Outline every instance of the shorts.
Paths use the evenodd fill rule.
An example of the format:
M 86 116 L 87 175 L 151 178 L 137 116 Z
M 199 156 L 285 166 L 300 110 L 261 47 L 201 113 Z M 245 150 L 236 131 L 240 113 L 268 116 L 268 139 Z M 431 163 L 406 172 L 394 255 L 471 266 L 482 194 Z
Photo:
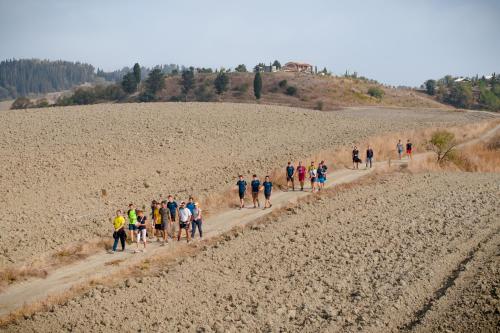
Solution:
M 180 222 L 179 224 L 181 229 L 188 229 L 189 227 L 189 222 Z
M 269 200 L 271 195 L 270 191 L 269 193 L 266 193 L 265 191 L 264 195 L 266 200 Z
M 252 198 L 254 199 L 258 199 L 259 192 L 252 192 Z
M 299 173 L 299 180 L 300 182 L 304 182 L 305 180 L 305 175 L 300 175 Z
M 174 221 L 175 221 L 176 217 L 176 213 L 170 213 L 171 220 Z
M 402 150 L 398 150 L 398 154 L 402 154 L 403 151 Z
M 326 181 L 325 177 L 319 177 L 318 179 L 319 183 L 323 184 L 324 182 L 325 184 L 325 179 Z
M 316 177 L 311 177 L 311 183 L 313 183 L 317 181 Z
M 244 199 L 245 195 L 245 192 L 239 192 L 239 197 L 240 199 Z
M 162 224 L 155 224 L 155 230 L 163 230 L 163 228 Z
M 141 238 L 144 241 L 146 241 L 146 229 L 140 229 L 139 231 L 138 229 L 137 238 L 137 242 L 140 242 Z
M 168 222 L 164 224 L 163 222 L 160 226 L 161 227 L 160 230 L 166 230 L 168 227 Z
M 294 176 L 287 176 L 287 181 L 292 181 L 293 183 L 294 179 Z
M 137 229 L 137 225 L 135 224 L 129 224 L 128 229 L 132 231 L 138 230 Z
M 412 149 L 407 149 L 406 152 L 407 154 L 411 154 L 412 153 Z

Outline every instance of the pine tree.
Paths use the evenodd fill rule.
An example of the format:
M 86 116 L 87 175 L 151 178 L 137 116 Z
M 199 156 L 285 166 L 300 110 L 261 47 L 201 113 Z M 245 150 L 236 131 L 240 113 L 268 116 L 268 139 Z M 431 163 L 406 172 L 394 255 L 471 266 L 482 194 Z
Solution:
M 137 63 L 136 62 L 133 68 L 133 72 L 135 80 L 138 86 L 139 82 L 140 84 L 141 78 L 141 69 L 139 64 Z
M 254 94 L 257 100 L 258 98 L 258 101 L 261 97 L 262 85 L 262 78 L 259 70 L 255 74 L 254 80 L 253 85 L 254 83 Z
M 181 89 L 186 101 L 187 101 L 187 96 L 190 90 L 194 89 L 195 83 L 194 72 L 194 68 L 190 66 L 189 70 L 184 70 L 182 73 L 181 85 L 182 85 Z
M 222 94 L 226 91 L 228 90 L 229 81 L 229 77 L 225 72 L 221 70 L 214 81 L 214 86 L 217 94 L 221 95 Z
M 137 83 L 135 79 L 134 73 L 130 72 L 124 75 L 122 80 L 121 85 L 123 89 L 126 93 L 131 94 L 135 92 L 137 88 Z

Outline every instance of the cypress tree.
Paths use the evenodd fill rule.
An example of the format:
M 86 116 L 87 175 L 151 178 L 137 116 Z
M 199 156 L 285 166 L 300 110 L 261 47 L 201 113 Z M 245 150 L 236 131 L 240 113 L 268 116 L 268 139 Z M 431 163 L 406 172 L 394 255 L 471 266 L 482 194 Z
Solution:
M 137 63 L 136 62 L 133 68 L 133 72 L 136 83 L 139 84 L 141 80 L 141 69 L 139 64 Z
M 262 84 L 262 80 L 261 76 L 260 71 L 257 71 L 255 74 L 254 80 L 253 85 L 254 83 L 254 94 L 257 100 L 261 98 Z

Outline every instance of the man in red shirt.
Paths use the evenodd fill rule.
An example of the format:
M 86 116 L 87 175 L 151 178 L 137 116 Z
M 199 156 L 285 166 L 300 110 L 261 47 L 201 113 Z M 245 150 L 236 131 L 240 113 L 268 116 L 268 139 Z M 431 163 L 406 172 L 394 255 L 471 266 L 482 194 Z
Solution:
M 300 161 L 297 167 L 296 171 L 298 175 L 299 181 L 301 187 L 301 191 L 305 190 L 304 189 L 304 185 L 306 172 L 306 168 L 303 166 L 301 162 Z

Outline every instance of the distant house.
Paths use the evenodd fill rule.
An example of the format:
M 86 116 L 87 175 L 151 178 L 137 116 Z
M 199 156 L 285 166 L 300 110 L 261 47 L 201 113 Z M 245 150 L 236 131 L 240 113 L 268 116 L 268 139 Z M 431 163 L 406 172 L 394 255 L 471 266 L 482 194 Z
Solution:
M 261 63 L 256 66 L 255 65 L 254 72 L 258 71 L 261 72 L 273 73 L 278 71 L 277 67 L 275 66 L 270 65 L 268 66 Z
M 295 62 L 287 62 L 281 69 L 282 71 L 289 72 L 294 72 L 313 73 L 313 66 L 309 64 L 305 63 Z
M 470 82 L 470 79 L 462 77 L 460 77 L 456 79 L 455 78 L 454 82 Z

